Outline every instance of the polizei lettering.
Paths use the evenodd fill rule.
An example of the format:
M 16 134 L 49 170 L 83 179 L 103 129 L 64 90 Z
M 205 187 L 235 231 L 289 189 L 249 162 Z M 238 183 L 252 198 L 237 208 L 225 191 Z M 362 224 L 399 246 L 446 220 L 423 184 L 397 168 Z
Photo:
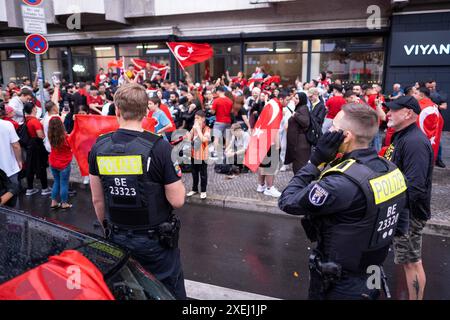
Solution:
M 408 56 L 415 55 L 415 56 L 422 55 L 450 55 L 450 43 L 448 44 L 422 44 L 408 45 L 404 45 L 404 49 L 405 51 Z

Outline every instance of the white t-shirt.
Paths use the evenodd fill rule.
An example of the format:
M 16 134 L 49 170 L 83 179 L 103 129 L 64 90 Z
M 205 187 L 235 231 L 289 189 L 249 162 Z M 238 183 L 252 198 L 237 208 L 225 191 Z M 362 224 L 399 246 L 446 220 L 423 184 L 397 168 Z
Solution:
M 51 118 L 56 117 L 62 118 L 58 115 L 54 115 L 48 116 L 50 115 L 46 114 L 42 122 L 43 125 L 45 138 L 44 139 L 44 145 L 48 153 L 49 152 L 50 154 L 51 150 L 51 146 L 48 137 L 49 121 L 50 123 Z
M 18 142 L 20 140 L 11 122 L 5 121 L 0 119 L 0 148 L 3 152 L 0 152 L 0 169 L 4 171 L 7 176 L 10 177 L 20 172 L 20 169 L 18 164 L 13 150 L 11 144 Z
M 23 113 L 24 105 L 23 103 L 18 96 L 14 96 L 9 102 L 8 105 L 14 109 L 15 110 L 15 114 L 13 118 L 13 120 L 14 120 L 20 124 L 23 124 L 24 122 L 24 117 Z

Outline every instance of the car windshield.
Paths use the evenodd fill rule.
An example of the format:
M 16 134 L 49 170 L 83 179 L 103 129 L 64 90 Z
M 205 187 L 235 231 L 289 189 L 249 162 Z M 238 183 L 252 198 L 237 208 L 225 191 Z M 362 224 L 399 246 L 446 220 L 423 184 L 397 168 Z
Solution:
M 4 208 L 0 208 L 0 284 L 10 280 L 48 261 L 49 256 L 58 255 L 66 250 L 77 250 L 90 260 L 103 274 L 106 278 L 111 275 L 127 261 L 128 255 L 121 249 L 101 240 L 53 223 L 32 217 L 16 211 Z

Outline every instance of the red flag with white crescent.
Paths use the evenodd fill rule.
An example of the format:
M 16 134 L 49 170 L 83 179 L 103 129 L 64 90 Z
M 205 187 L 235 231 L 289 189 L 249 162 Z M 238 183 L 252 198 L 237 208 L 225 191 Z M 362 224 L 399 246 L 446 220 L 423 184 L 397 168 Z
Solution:
M 263 160 L 264 160 L 274 141 L 277 137 L 277 133 L 280 127 L 283 115 L 282 112 L 282 105 L 278 99 L 271 99 L 264 108 L 253 130 L 250 142 L 245 156 L 244 163 L 251 171 L 256 172 Z
M 119 125 L 116 117 L 112 116 L 88 115 L 76 115 L 75 118 L 74 128 L 68 140 L 78 164 L 80 169 L 81 175 L 84 177 L 89 175 L 89 171 L 88 156 L 98 137 L 104 134 L 115 131 L 119 128 Z M 153 118 L 144 117 L 143 129 L 154 133 L 155 121 Z
M 417 124 L 427 137 L 430 141 L 434 152 L 434 159 L 436 162 L 437 158 L 444 124 L 444 120 L 441 114 L 440 114 L 438 106 L 429 99 L 421 99 L 420 104 L 422 110 L 417 121 Z
M 155 72 L 160 74 L 162 78 L 162 79 L 166 79 L 169 69 L 169 67 L 164 65 L 159 64 L 150 62 L 142 59 L 132 58 L 131 61 L 135 67 L 135 70 L 138 72 L 145 69 L 146 68 L 146 64 L 149 63 L 152 67 L 154 71 Z M 154 79 L 149 79 L 152 80 Z
M 191 65 L 197 64 L 205 61 L 209 59 L 214 56 L 214 51 L 210 44 L 201 44 L 186 42 L 166 42 L 169 48 L 183 69 Z

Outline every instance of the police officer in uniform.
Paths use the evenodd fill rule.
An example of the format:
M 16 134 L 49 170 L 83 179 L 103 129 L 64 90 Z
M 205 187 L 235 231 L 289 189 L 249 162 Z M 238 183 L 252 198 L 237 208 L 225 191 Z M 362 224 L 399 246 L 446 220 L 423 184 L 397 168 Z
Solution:
M 178 165 L 173 163 L 171 159 L 172 148 L 164 139 L 142 129 L 142 122 L 148 111 L 148 98 L 144 88 L 137 84 L 125 84 L 115 94 L 116 113 L 120 127 L 118 131 L 100 137 L 92 149 L 89 157 L 90 177 L 93 202 L 97 217 L 105 228 L 105 235 L 113 242 L 129 249 L 133 257 L 147 270 L 155 275 L 177 299 L 186 299 L 186 295 L 178 245 L 178 238 L 180 226 L 179 220 L 172 211 L 183 206 L 185 197 L 185 188 L 181 181 L 181 171 Z
M 368 106 L 357 104 L 347 104 L 336 117 L 330 130 L 319 141 L 307 165 L 298 172 L 284 191 L 279 200 L 280 209 L 290 214 L 303 216 L 302 225 L 309 239 L 318 245 L 309 259 L 310 277 L 309 299 L 320 300 L 344 300 L 375 299 L 379 298 L 381 283 L 389 295 L 382 266 L 393 238 L 397 233 L 406 233 L 408 217 L 403 216 L 405 203 L 405 192 L 407 188 L 403 174 L 390 162 L 379 157 L 375 149 L 368 147 L 378 130 L 378 117 L 375 111 Z M 344 156 L 335 161 L 338 152 Z

